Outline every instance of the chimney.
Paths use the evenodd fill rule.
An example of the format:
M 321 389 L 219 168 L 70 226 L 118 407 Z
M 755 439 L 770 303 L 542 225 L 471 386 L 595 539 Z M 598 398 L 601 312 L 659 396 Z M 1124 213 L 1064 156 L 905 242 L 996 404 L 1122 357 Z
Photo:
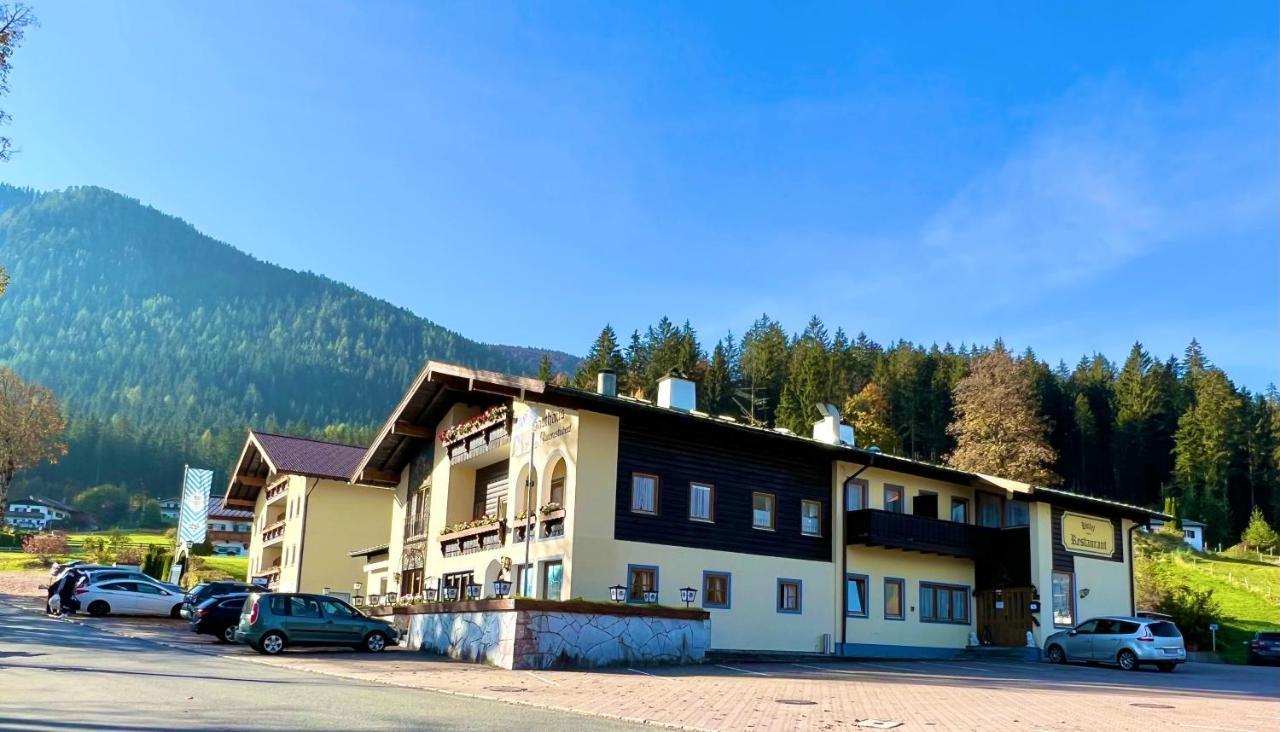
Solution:
M 696 384 L 673 370 L 672 372 L 661 378 L 658 383 L 657 406 L 683 411 L 693 411 L 696 407 Z
M 813 424 L 812 436 L 815 440 L 829 444 L 838 445 L 841 441 L 841 422 L 838 409 L 832 404 L 824 403 L 816 405 L 819 412 L 823 414 L 823 418 Z
M 617 378 L 615 372 L 611 369 L 606 368 L 599 371 L 597 375 L 597 392 L 602 395 L 613 397 L 617 395 Z

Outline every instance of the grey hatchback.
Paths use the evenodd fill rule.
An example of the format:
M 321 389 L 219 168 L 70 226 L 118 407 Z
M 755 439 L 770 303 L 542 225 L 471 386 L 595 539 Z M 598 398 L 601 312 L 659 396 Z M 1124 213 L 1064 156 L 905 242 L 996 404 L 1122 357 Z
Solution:
M 248 644 L 261 653 L 272 655 L 280 653 L 287 645 L 308 646 L 324 646 L 347 645 L 363 651 L 379 652 L 398 640 L 399 632 L 390 622 L 368 617 L 343 601 L 330 596 L 296 593 L 263 593 L 247 595 L 234 636 L 237 642 Z
M 1187 660 L 1183 639 L 1176 625 L 1168 621 L 1137 617 L 1110 616 L 1087 620 L 1074 628 L 1049 635 L 1044 644 L 1047 659 L 1053 662 L 1083 661 L 1093 663 L 1114 663 L 1126 670 L 1137 670 L 1141 664 L 1151 663 L 1164 672 L 1173 671 L 1177 665 Z

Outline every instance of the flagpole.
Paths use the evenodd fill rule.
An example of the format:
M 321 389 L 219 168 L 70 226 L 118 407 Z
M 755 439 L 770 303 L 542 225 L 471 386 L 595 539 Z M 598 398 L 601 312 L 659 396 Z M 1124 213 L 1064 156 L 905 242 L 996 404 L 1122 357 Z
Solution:
M 534 451 L 536 432 L 536 419 L 530 419 L 528 467 L 526 482 L 525 555 L 521 581 L 521 592 L 529 584 L 526 580 L 527 574 L 531 569 L 530 563 L 531 529 L 530 524 L 534 517 L 534 510 L 532 506 L 534 478 Z M 532 416 L 532 408 L 527 406 Z M 533 521 L 533 527 L 536 527 L 536 521 Z

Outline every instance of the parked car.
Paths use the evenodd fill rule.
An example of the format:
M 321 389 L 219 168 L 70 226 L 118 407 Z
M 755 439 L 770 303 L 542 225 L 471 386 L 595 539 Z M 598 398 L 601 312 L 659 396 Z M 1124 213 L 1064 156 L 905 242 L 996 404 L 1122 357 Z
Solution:
M 209 598 L 236 593 L 266 592 L 264 588 L 236 581 L 213 581 L 199 584 L 187 591 L 180 614 L 182 618 L 191 619 L 191 614 L 194 608 Z
M 399 635 L 395 627 L 386 621 L 368 617 L 347 603 L 331 596 L 294 593 L 262 593 L 249 595 L 243 606 L 235 637 L 236 641 L 248 644 L 261 653 L 271 655 L 279 654 L 288 646 L 325 646 L 348 645 L 358 650 L 380 652 L 389 644 L 397 642 Z
M 155 582 L 132 578 L 99 579 L 91 577 L 88 582 L 77 587 L 75 593 L 82 606 L 90 615 L 99 616 L 110 614 L 166 615 L 175 618 L 179 617 L 183 596 L 179 590 L 175 590 Z
M 1084 661 L 1094 663 L 1114 663 L 1126 670 L 1135 670 L 1145 663 L 1154 664 L 1161 672 L 1170 672 L 1187 659 L 1183 639 L 1177 626 L 1172 622 L 1136 617 L 1110 616 L 1086 620 L 1074 628 L 1049 635 L 1044 644 L 1046 656 L 1052 662 Z
M 1165 613 L 1151 610 L 1139 610 L 1135 613 L 1136 617 L 1153 620 L 1173 621 L 1173 617 Z
M 85 565 L 74 566 L 86 575 L 86 584 L 118 579 L 140 580 L 161 585 L 180 594 L 183 592 L 180 586 L 175 584 L 161 581 L 150 576 L 138 569 L 131 568 L 100 565 Z M 54 580 L 58 579 L 66 572 L 60 572 Z M 66 571 L 72 569 L 67 567 Z
M 62 573 L 72 568 L 82 566 L 86 566 L 90 563 L 86 560 L 70 560 L 66 562 L 54 562 L 50 568 L 50 576 L 56 579 Z
M 1253 639 L 1245 642 L 1248 652 L 1247 663 L 1251 665 L 1270 662 L 1275 663 L 1280 662 L 1280 632 L 1259 631 L 1255 633 Z
M 241 592 L 214 596 L 203 599 L 190 613 L 190 625 L 193 632 L 200 634 L 212 635 L 221 642 L 231 643 L 235 641 L 235 634 L 248 593 Z

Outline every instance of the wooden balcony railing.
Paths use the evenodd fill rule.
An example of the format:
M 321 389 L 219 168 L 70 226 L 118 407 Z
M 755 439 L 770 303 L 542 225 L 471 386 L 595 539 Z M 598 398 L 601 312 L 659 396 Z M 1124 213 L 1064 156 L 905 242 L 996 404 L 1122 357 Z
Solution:
M 440 542 L 442 554 L 447 557 L 456 556 L 498 548 L 504 545 L 506 528 L 505 522 L 500 521 L 495 523 L 454 532 L 440 537 Z
M 269 503 L 282 496 L 287 493 L 288 485 L 288 481 L 283 481 L 267 488 L 265 497 L 265 501 Z
M 992 542 L 998 539 L 999 530 L 963 523 L 874 509 L 864 509 L 846 512 L 845 536 L 846 544 L 862 544 L 974 559 L 983 556 Z
M 451 464 L 457 464 L 507 444 L 510 440 L 511 430 L 511 418 L 507 417 L 477 428 L 472 432 L 450 442 L 445 445 Z
M 283 537 L 286 522 L 283 519 L 265 527 L 262 533 L 262 542 L 272 541 Z

